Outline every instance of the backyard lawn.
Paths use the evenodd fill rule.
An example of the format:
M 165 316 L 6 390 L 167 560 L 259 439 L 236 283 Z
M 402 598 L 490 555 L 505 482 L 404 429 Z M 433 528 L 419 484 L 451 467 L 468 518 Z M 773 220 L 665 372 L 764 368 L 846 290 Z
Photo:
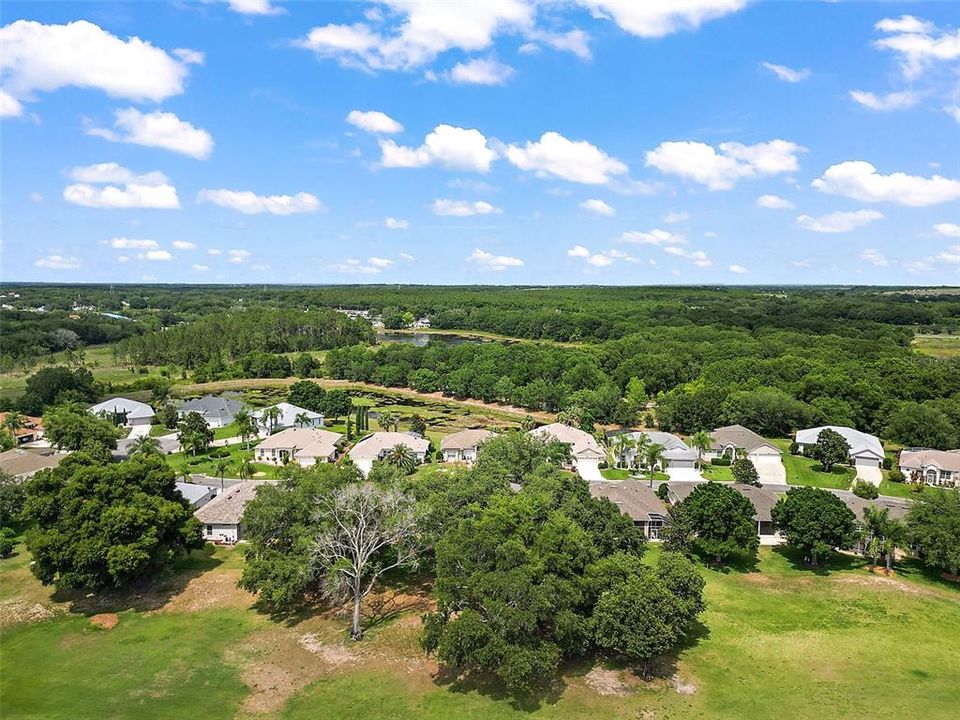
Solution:
M 960 669 L 955 658 L 960 636 L 960 591 L 905 564 L 894 580 L 866 573 L 859 559 L 844 556 L 817 573 L 796 565 L 791 555 L 763 547 L 756 570 L 723 572 L 701 567 L 707 580 L 704 622 L 675 661 L 663 662 L 647 680 L 618 664 L 579 663 L 566 668 L 555 694 L 516 703 L 495 687 L 441 677 L 417 647 L 423 605 L 404 593 L 407 609 L 377 623 L 359 645 L 345 639 L 346 619 L 332 614 L 317 614 L 278 624 L 248 608 L 251 598 L 234 587 L 242 561 L 239 549 L 200 552 L 162 592 L 137 594 L 135 601 L 103 601 L 104 608 L 85 598 L 59 603 L 28 574 L 25 552 L 1 563 L 0 691 L 4 718 L 184 718 L 188 717 L 377 720 L 464 718 L 674 719 L 809 718 L 953 718 L 960 703 Z M 112 629 L 95 628 L 86 616 L 113 607 L 119 623 Z M 17 608 L 31 608 L 48 618 L 29 622 Z M 652 563 L 659 549 L 653 547 L 645 559 Z
M 177 475 L 181 476 L 186 473 L 216 476 L 216 468 L 219 460 L 226 460 L 229 468 L 224 477 L 233 478 L 239 477 L 239 468 L 242 461 L 253 457 L 253 448 L 257 442 L 251 440 L 250 445 L 251 450 L 247 450 L 245 444 L 239 443 L 223 447 L 210 448 L 207 452 L 193 456 L 188 453 L 183 452 L 167 455 L 166 459 Z M 255 473 L 263 473 L 259 476 L 274 477 L 277 467 L 261 463 L 253 463 Z M 219 456 L 226 453 L 226 457 Z

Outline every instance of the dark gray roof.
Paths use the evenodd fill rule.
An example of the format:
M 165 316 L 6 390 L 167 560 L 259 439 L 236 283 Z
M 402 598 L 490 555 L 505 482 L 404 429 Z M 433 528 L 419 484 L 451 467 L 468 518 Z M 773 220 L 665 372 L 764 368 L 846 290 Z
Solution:
M 179 412 L 184 414 L 192 412 L 196 412 L 205 417 L 214 417 L 225 418 L 232 417 L 238 411 L 243 408 L 243 404 L 240 402 L 231 398 L 221 396 L 207 395 L 200 398 L 187 401 L 180 407 Z
M 667 508 L 654 491 L 645 484 L 634 480 L 623 480 L 621 481 L 593 481 L 589 483 L 590 491 L 593 497 L 605 497 L 618 506 L 620 510 L 636 521 L 648 522 L 652 514 L 667 515 Z

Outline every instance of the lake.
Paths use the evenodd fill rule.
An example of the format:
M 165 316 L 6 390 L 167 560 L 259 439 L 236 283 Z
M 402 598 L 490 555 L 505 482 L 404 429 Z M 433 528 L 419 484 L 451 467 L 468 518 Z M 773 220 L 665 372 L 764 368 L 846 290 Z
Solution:
M 377 343 L 401 343 L 414 345 L 418 347 L 426 346 L 431 341 L 451 345 L 485 342 L 482 338 L 461 335 L 454 333 L 408 333 L 383 330 L 377 332 L 376 337 Z

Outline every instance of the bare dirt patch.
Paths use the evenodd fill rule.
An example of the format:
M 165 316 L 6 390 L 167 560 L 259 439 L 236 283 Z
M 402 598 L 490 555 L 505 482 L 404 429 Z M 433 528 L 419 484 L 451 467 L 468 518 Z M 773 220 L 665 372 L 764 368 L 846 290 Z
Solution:
M 678 694 L 687 695 L 693 695 L 697 690 L 697 686 L 693 683 L 682 679 L 679 674 L 675 674 L 672 679 L 673 687 Z
M 89 620 L 91 624 L 97 627 L 108 630 L 113 628 L 119 623 L 119 616 L 115 613 L 101 613 L 91 616 Z
M 236 586 L 242 572 L 235 570 L 214 570 L 205 572 L 191 579 L 181 592 L 171 597 L 161 608 L 161 612 L 196 612 L 214 608 L 221 609 L 229 607 L 236 608 L 247 608 L 255 601 L 254 595 Z
M 584 676 L 584 683 L 602 696 L 624 696 L 629 694 L 629 686 L 624 682 L 622 672 L 604 668 L 600 666 L 596 666 Z
M 34 603 L 16 599 L 0 602 L 0 626 L 5 626 L 22 622 L 36 622 L 51 618 L 56 614 L 54 609 L 40 603 Z
M 298 645 L 313 654 L 318 655 L 326 662 L 333 666 L 356 663 L 359 659 L 356 653 L 342 644 L 333 644 L 325 643 L 315 635 L 308 633 L 298 638 Z
M 905 582 L 881 575 L 871 574 L 867 575 L 839 575 L 835 581 L 869 587 L 885 587 L 902 591 L 914 595 L 925 597 L 950 598 L 957 601 L 957 598 L 949 593 Z

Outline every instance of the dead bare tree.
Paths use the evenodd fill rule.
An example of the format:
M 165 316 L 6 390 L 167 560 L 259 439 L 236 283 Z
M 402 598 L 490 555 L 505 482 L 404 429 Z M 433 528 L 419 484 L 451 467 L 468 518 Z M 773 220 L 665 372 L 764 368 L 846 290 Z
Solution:
M 421 546 L 417 528 L 417 514 L 414 500 L 401 492 L 380 488 L 370 483 L 354 483 L 339 488 L 318 498 L 319 514 L 329 528 L 315 539 L 312 555 L 312 571 L 325 575 L 324 594 L 333 602 L 353 601 L 351 638 L 358 641 L 363 635 L 360 620 L 360 609 L 363 598 L 368 595 L 383 574 L 396 567 L 415 567 Z

